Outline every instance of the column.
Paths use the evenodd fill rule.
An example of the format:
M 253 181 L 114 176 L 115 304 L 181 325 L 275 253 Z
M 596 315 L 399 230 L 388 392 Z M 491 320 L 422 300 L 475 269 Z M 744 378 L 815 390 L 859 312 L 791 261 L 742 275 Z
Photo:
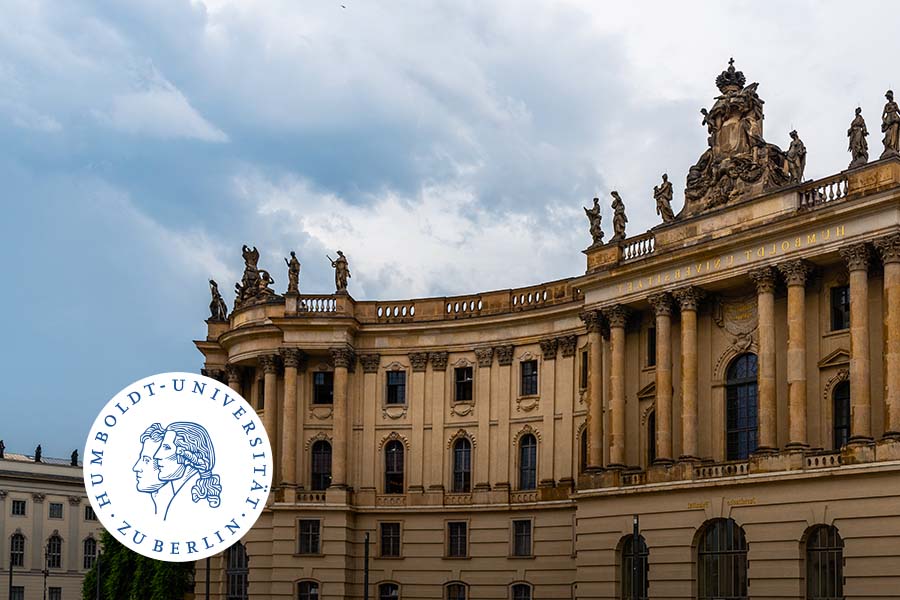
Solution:
M 611 432 L 609 468 L 625 468 L 625 427 L 626 423 L 625 406 L 625 327 L 629 312 L 626 306 L 617 305 L 603 310 L 603 314 L 610 326 L 611 364 L 609 381 L 610 385 Z
M 559 443 L 556 448 L 555 471 L 558 484 L 564 486 L 571 486 L 574 482 L 574 474 L 577 470 L 579 452 L 574 433 L 574 426 L 573 415 L 575 399 L 575 387 L 578 380 L 578 371 L 575 358 L 577 346 L 577 336 L 573 334 L 557 338 L 560 356 L 557 360 L 555 392 L 556 396 L 555 403 L 561 415 L 559 423 L 559 438 L 569 443 Z
M 497 403 L 498 432 L 496 449 L 494 451 L 495 456 L 491 463 L 496 467 L 495 477 L 492 481 L 496 489 L 510 490 L 510 408 L 513 402 L 513 391 L 515 387 L 513 363 L 514 345 L 495 346 L 495 354 L 497 358 L 498 369 L 496 397 Z
M 273 463 L 275 470 L 273 474 L 273 482 L 279 482 L 280 451 L 277 428 L 277 409 L 278 405 L 277 390 L 277 378 L 279 362 L 279 354 L 268 354 L 258 357 L 264 373 L 264 401 L 263 424 L 269 437 L 273 458 Z
M 304 355 L 302 351 L 296 348 L 282 348 L 281 353 L 284 365 L 284 394 L 281 443 L 282 463 L 281 479 L 283 484 L 292 485 L 297 485 L 297 467 L 296 463 L 297 451 L 297 391 L 298 371 L 304 364 Z
M 421 493 L 424 491 L 423 478 L 423 460 L 425 455 L 424 440 L 425 384 L 425 373 L 428 361 L 428 352 L 415 352 L 407 354 L 412 368 L 412 380 L 408 390 L 408 404 L 409 418 L 412 424 L 411 441 L 412 452 L 409 453 L 409 491 Z
M 900 233 L 874 241 L 884 265 L 883 309 L 884 321 L 884 359 L 883 363 L 884 397 L 886 417 L 884 438 L 900 439 L 900 374 L 900 312 Z
M 798 258 L 778 266 L 787 284 L 787 322 L 788 328 L 787 371 L 789 415 L 789 434 L 788 447 L 799 448 L 807 448 L 807 400 L 805 290 L 806 282 L 811 270 L 810 264 Z
M 864 243 L 841 248 L 840 253 L 848 265 L 850 284 L 850 347 L 851 429 L 851 442 L 864 443 L 872 441 L 871 420 L 870 358 L 869 347 L 868 292 L 868 271 L 870 251 Z
M 448 361 L 448 352 L 444 351 L 429 352 L 429 358 L 431 363 L 430 392 L 427 397 L 432 404 L 432 429 L 430 471 L 428 491 L 444 492 L 443 478 L 444 446 L 444 423 L 445 411 L 448 404 L 444 396 L 444 383 Z
M 332 452 L 332 486 L 338 488 L 346 488 L 348 483 L 347 472 L 348 436 L 348 408 L 347 404 L 348 388 L 348 370 L 351 363 L 355 358 L 351 349 L 347 347 L 330 349 L 334 365 L 333 386 L 333 411 L 332 415 L 333 427 L 332 435 L 333 439 Z
M 697 312 L 699 303 L 706 293 L 700 288 L 689 286 L 674 291 L 673 295 L 679 304 L 681 313 L 681 351 L 682 423 L 682 454 L 678 459 L 689 461 L 699 460 L 698 441 L 698 365 L 697 332 Z
M 602 317 L 600 311 L 586 311 L 579 316 L 586 325 L 589 349 L 588 385 L 589 389 L 588 422 L 588 467 L 592 470 L 601 470 L 603 465 L 603 390 L 601 324 Z
M 33 492 L 32 495 L 33 505 L 26 509 L 32 511 L 32 530 L 31 539 L 27 540 L 26 547 L 26 554 L 30 547 L 32 560 L 30 566 L 31 570 L 38 570 L 44 568 L 44 552 L 47 541 L 43 528 L 46 517 L 43 504 L 45 499 L 44 493 Z M 25 563 L 25 568 L 29 567 L 27 559 Z M 5 557 L 8 562 L 10 557 Z
M 776 271 L 771 267 L 763 267 L 749 272 L 750 277 L 755 281 L 757 289 L 759 347 L 758 366 L 758 403 L 759 431 L 757 452 L 771 452 L 777 450 L 777 417 L 776 384 L 774 297 L 776 282 Z
M 656 363 L 655 367 L 656 383 L 656 458 L 655 463 L 662 464 L 670 464 L 672 460 L 672 406 L 673 396 L 672 373 L 671 326 L 672 299 L 670 295 L 665 293 L 651 295 L 648 300 L 654 309 L 656 320 Z
M 477 386 L 475 390 L 475 401 L 478 423 L 478 449 L 475 456 L 476 460 L 474 474 L 477 478 L 473 490 L 491 490 L 489 469 L 490 449 L 490 381 L 491 367 L 493 360 L 493 348 L 487 348 L 478 348 L 474 350 L 478 366 L 477 375 Z
M 241 369 L 238 365 L 232 364 L 226 365 L 226 377 L 228 386 L 232 389 L 240 394 L 241 392 Z
M 554 455 L 558 450 L 555 443 L 555 384 L 556 358 L 558 351 L 558 340 L 554 338 L 540 340 L 539 344 L 542 352 L 542 358 L 539 379 L 540 401 L 543 414 L 543 433 L 539 455 L 540 462 L 539 471 L 541 478 L 538 483 L 540 487 L 555 487 Z

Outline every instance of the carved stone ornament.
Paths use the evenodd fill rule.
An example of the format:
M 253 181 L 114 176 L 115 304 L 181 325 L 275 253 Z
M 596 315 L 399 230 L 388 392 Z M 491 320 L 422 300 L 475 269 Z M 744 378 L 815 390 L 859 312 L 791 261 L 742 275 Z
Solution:
M 672 298 L 668 293 L 664 292 L 650 295 L 647 299 L 653 308 L 656 316 L 671 316 L 673 307 Z
M 68 501 L 71 506 L 77 506 L 81 504 L 81 497 L 75 496 L 68 496 Z
M 900 155 L 900 108 L 894 100 L 894 95 L 892 91 L 888 90 L 885 95 L 887 101 L 883 109 L 882 122 L 882 131 L 884 134 L 883 143 L 884 149 L 880 157 L 882 159 Z
M 533 427 L 529 424 L 525 424 L 523 428 L 517 432 L 512 441 L 513 447 L 518 447 L 519 441 L 521 437 L 527 434 L 533 434 L 540 443 L 541 439 L 541 435 L 540 431 Z
M 664 223 L 668 223 L 674 220 L 675 216 L 671 207 L 671 203 L 673 196 L 673 187 L 665 172 L 662 176 L 662 183 L 658 186 L 654 186 L 653 194 L 656 202 L 656 213 L 662 218 Z
M 445 371 L 447 367 L 449 353 L 446 351 L 435 351 L 428 354 L 430 360 L 434 371 Z
M 514 345 L 506 345 L 497 347 L 494 349 L 497 356 L 498 365 L 503 366 L 507 366 L 511 365 L 513 361 L 514 349 Z
M 377 373 L 381 359 L 381 355 L 377 353 L 368 353 L 364 354 L 360 354 L 358 358 L 364 373 Z
M 494 349 L 489 347 L 487 348 L 476 348 L 474 352 L 476 356 L 478 366 L 481 368 L 488 368 L 492 365 Z
M 308 439 L 303 447 L 308 452 L 313 444 L 319 441 L 326 441 L 331 442 L 333 438 L 322 431 L 320 431 L 315 435 Z
M 850 373 L 848 369 L 842 368 L 837 371 L 834 376 L 829 379 L 824 387 L 823 396 L 824 406 L 828 406 L 834 386 L 841 382 L 849 381 Z
M 625 211 L 625 204 L 616 190 L 611 192 L 613 199 L 611 206 L 613 210 L 613 224 L 614 234 L 610 241 L 614 242 L 623 241 L 626 237 L 626 225 L 628 221 Z
M 0 489 L 0 499 L 4 499 L 7 495 L 8 493 L 6 490 Z
M 225 374 L 224 370 L 220 369 L 212 368 L 201 368 L 201 375 L 206 376 L 221 382 L 224 382 L 225 378 Z
M 884 264 L 891 263 L 900 262 L 900 234 L 895 234 L 889 236 L 877 239 L 874 242 L 875 247 L 878 251 Z
M 562 336 L 557 338 L 558 344 L 561 354 L 564 358 L 574 356 L 576 350 L 577 336 L 573 334 L 573 335 Z
M 451 404 L 451 413 L 456 416 L 463 417 L 470 415 L 474 409 L 474 403 L 470 401 L 463 402 L 455 402 Z
M 275 354 L 266 354 L 259 357 L 259 361 L 264 373 L 269 374 L 277 373 L 279 365 L 279 355 Z
M 45 499 L 46 495 L 42 493 L 40 493 L 34 492 L 36 493 L 32 493 L 32 498 L 35 503 L 42 503 Z
M 539 406 L 540 400 L 540 396 L 521 396 L 516 399 L 516 410 L 519 412 L 530 412 L 534 410 Z
M 599 203 L 599 198 L 593 198 L 593 205 L 591 209 L 583 207 L 586 215 L 589 221 L 589 227 L 592 240 L 592 245 L 599 245 L 603 243 L 603 236 L 604 234 L 601 227 L 602 218 Z
M 381 451 L 385 445 L 390 441 L 398 440 L 402 442 L 407 451 L 410 447 L 409 441 L 407 437 L 402 435 L 395 431 L 392 431 L 391 433 L 383 437 L 380 442 L 378 446 L 378 450 Z
M 700 303 L 706 294 L 703 289 L 693 286 L 688 286 L 673 290 L 672 295 L 679 304 L 681 311 L 697 311 Z
M 558 349 L 558 342 L 556 338 L 550 338 L 548 339 L 544 339 L 539 342 L 542 354 L 544 360 L 555 360 Z
M 317 420 L 323 421 L 331 418 L 333 413 L 333 405 L 313 404 L 309 408 L 309 413 L 311 417 Z
M 839 250 L 841 256 L 847 264 L 849 271 L 862 270 L 868 271 L 871 254 L 868 244 L 862 243 L 852 245 L 843 247 Z
M 609 324 L 610 327 L 620 327 L 624 329 L 631 311 L 626 307 L 622 305 L 615 305 L 615 306 L 604 308 L 602 312 L 605 319 Z
M 756 284 L 758 294 L 767 293 L 774 293 L 777 282 L 777 274 L 774 268 L 767 266 L 752 270 L 748 273 L 750 277 Z
M 241 367 L 235 364 L 230 364 L 225 366 L 226 376 L 227 381 L 229 384 L 241 382 Z
M 736 338 L 748 338 L 758 328 L 758 314 L 755 295 L 751 294 L 746 296 L 734 297 L 717 296 L 713 303 L 712 316 L 717 325 Z
M 461 438 L 465 438 L 469 440 L 471 444 L 473 449 L 477 446 L 475 437 L 463 429 L 460 429 L 452 435 L 448 440 L 447 445 L 447 449 L 450 449 L 457 440 Z
M 219 291 L 218 286 L 215 280 L 211 279 L 210 278 L 209 283 L 211 295 L 210 310 L 211 315 L 210 318 L 211 321 L 227 321 L 227 307 L 225 302 Z
M 408 354 L 408 355 L 413 372 L 423 372 L 426 370 L 428 361 L 428 352 L 414 352 Z
M 382 406 L 382 418 L 394 420 L 400 419 L 406 416 L 408 408 L 408 404 L 399 405 L 390 405 L 386 405 Z
M 801 259 L 796 259 L 778 265 L 778 269 L 782 274 L 788 286 L 805 286 L 808 277 L 813 271 L 812 266 L 807 262 Z
M 304 352 L 297 348 L 281 348 L 280 352 L 283 362 L 285 368 L 294 368 L 300 370 L 304 370 L 306 366 L 306 356 Z
M 258 267 L 258 263 L 260 255 L 256 247 L 251 248 L 245 245 L 242 248 L 242 253 L 245 263 L 245 267 L 241 282 L 235 283 L 235 296 L 234 305 L 235 309 L 245 306 L 263 302 L 267 302 L 278 296 L 269 287 L 276 282 L 268 272 Z
M 587 332 L 591 332 L 600 329 L 602 322 L 602 314 L 596 310 L 588 310 L 580 313 L 579 316 L 585 325 Z
M 869 158 L 867 140 L 868 133 L 866 124 L 861 112 L 861 108 L 857 107 L 855 111 L 855 116 L 848 130 L 847 135 L 849 139 L 848 144 L 848 150 L 851 154 L 852 159 L 848 168 L 852 169 L 866 164 Z
M 348 347 L 331 348 L 330 351 L 335 368 L 344 368 L 349 369 L 354 360 L 355 356 L 352 350 Z

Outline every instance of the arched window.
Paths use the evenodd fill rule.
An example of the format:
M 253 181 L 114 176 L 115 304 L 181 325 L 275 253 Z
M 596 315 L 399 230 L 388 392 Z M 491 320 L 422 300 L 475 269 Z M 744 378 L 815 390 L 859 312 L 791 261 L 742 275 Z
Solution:
M 637 552 L 635 552 L 634 536 L 629 534 L 623 541 L 621 548 L 621 599 L 626 600 L 644 600 L 648 599 L 649 582 L 648 578 L 649 564 L 649 551 L 643 536 L 638 536 Z
M 319 600 L 319 583 L 312 581 L 302 581 L 298 583 L 298 600 Z
M 588 456 L 588 434 L 586 426 L 580 437 L 579 444 L 579 472 L 584 474 L 587 470 L 589 457 Z
M 391 440 L 385 446 L 385 494 L 400 494 L 404 493 L 404 450 L 403 443 L 398 440 Z
M 25 537 L 20 533 L 16 533 L 11 536 L 10 553 L 10 560 L 13 567 L 24 567 L 25 543 Z
M 95 539 L 90 537 L 83 540 L 83 568 L 87 570 L 91 569 L 96 561 L 97 553 L 97 543 Z
M 249 559 L 246 553 L 245 548 L 239 541 L 227 549 L 225 558 L 226 572 L 226 586 L 227 600 L 248 600 L 248 585 Z
M 743 529 L 733 519 L 717 519 L 704 524 L 699 540 L 697 561 L 698 585 L 698 600 L 716 600 L 724 598 L 731 600 L 748 600 L 747 557 L 748 547 Z
M 47 546 L 47 568 L 61 568 L 62 540 L 60 536 L 54 534 L 48 539 Z
M 747 353 L 736 358 L 729 367 L 726 380 L 726 460 L 745 460 L 757 447 L 757 432 L 758 428 L 757 407 L 757 358 L 755 354 Z
M 392 583 L 381 583 L 378 588 L 378 600 L 396 600 L 400 598 L 400 590 L 399 585 Z
M 467 438 L 463 437 L 455 441 L 453 447 L 453 472 L 452 491 L 458 493 L 471 491 L 471 443 Z
M 445 600 L 467 600 L 467 585 L 461 582 L 450 582 L 445 587 Z
M 532 600 L 532 590 L 531 585 L 524 583 L 518 583 L 511 586 L 511 600 Z
M 806 545 L 806 574 L 807 600 L 831 600 L 843 598 L 843 550 L 844 544 L 836 527 L 821 525 L 813 528 L 808 535 Z
M 318 440 L 312 445 L 311 452 L 311 475 L 312 477 L 311 486 L 313 490 L 325 490 L 330 486 L 332 477 L 332 448 L 330 442 L 323 440 Z
M 655 409 L 649 413 L 647 420 L 647 443 L 648 465 L 652 465 L 656 459 L 656 424 Z
M 833 399 L 833 449 L 838 450 L 848 443 L 850 435 L 850 385 L 848 381 L 843 381 L 834 386 L 832 397 Z
M 519 442 L 519 490 L 532 490 L 536 489 L 536 475 L 537 441 L 534 435 L 529 433 L 522 436 Z

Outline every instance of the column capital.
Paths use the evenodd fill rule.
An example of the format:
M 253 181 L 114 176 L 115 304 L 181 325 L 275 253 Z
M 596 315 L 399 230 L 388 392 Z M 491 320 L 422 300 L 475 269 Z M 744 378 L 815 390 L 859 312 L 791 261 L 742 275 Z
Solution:
M 671 316 L 673 307 L 671 294 L 664 292 L 650 295 L 647 299 L 653 308 L 656 316 Z
M 228 384 L 237 383 L 241 382 L 241 367 L 235 364 L 228 364 L 225 368 L 226 378 Z
M 377 353 L 367 353 L 358 355 L 359 361 L 363 369 L 363 373 L 376 373 L 380 365 L 381 355 Z
M 44 493 L 33 492 L 32 495 L 33 502 L 38 503 L 43 503 L 46 497 Z
M 430 360 L 434 371 L 445 371 L 447 367 L 449 353 L 446 351 L 433 351 L 428 354 Z
M 481 368 L 489 368 L 493 361 L 493 356 L 494 350 L 491 346 L 486 348 L 478 348 L 474 349 L 478 365 Z
M 499 366 L 507 366 L 511 365 L 513 360 L 514 346 L 512 345 L 505 345 L 494 348 Z
M 681 311 L 696 311 L 700 303 L 706 295 L 706 291 L 701 288 L 693 286 L 687 286 L 673 290 L 672 295 L 679 304 Z
M 859 270 L 868 271 L 871 254 L 868 244 L 863 243 L 841 247 L 839 251 L 841 256 L 847 264 L 848 270 L 852 271 Z
M 805 286 L 807 279 L 813 270 L 812 265 L 803 259 L 794 259 L 778 265 L 778 269 L 785 279 L 788 286 Z
M 564 358 L 574 356 L 577 343 L 577 336 L 573 334 L 572 335 L 562 336 L 557 338 L 558 346 Z
M 265 374 L 272 374 L 277 373 L 279 365 L 279 354 L 264 354 L 259 357 L 259 361 Z
M 281 348 L 280 352 L 283 362 L 285 368 L 295 368 L 299 370 L 305 370 L 306 366 L 306 355 L 300 348 Z
M 619 327 L 620 328 L 624 328 L 631 312 L 629 308 L 623 305 L 615 305 L 613 306 L 604 308 L 602 311 L 603 316 L 611 328 Z
M 539 342 L 543 357 L 544 360 L 555 360 L 558 349 L 558 342 L 556 338 L 546 338 L 548 339 L 543 339 Z
M 426 370 L 428 361 L 428 352 L 413 352 L 408 354 L 408 356 L 413 372 L 423 372 Z
M 880 255 L 884 264 L 900 262 L 900 234 L 894 234 L 874 240 L 874 244 Z
M 342 368 L 349 369 L 355 360 L 355 355 L 352 349 L 348 347 L 338 347 L 330 349 L 335 368 Z
M 765 266 L 749 271 L 748 275 L 756 284 L 758 294 L 767 293 L 773 293 L 777 283 L 777 274 L 775 269 L 770 266 Z
M 201 368 L 201 375 L 214 379 L 221 382 L 225 382 L 225 373 L 223 369 L 213 368 Z
M 599 310 L 588 310 L 580 313 L 579 316 L 586 326 L 588 332 L 600 331 L 602 325 L 603 317 Z
M 68 503 L 72 506 L 77 506 L 81 504 L 81 497 L 77 496 L 69 496 L 68 499 Z

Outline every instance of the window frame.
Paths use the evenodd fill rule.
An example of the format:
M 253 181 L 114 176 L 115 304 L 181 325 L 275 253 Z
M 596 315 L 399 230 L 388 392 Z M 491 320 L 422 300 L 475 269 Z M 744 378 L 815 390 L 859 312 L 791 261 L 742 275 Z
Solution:
M 471 441 L 467 436 L 461 435 L 454 440 L 451 446 L 451 480 L 450 484 L 451 493 L 460 494 L 469 493 L 472 491 L 474 446 Z M 464 443 L 468 445 L 467 452 L 467 469 L 458 472 L 457 456 L 458 446 Z M 462 477 L 461 481 L 458 480 L 458 475 Z
M 540 368 L 539 361 L 535 358 L 531 358 L 519 361 L 519 370 L 520 374 L 519 381 L 519 396 L 524 397 L 535 396 L 539 395 L 540 386 L 539 372 Z M 533 372 L 526 373 L 526 364 L 530 370 L 533 366 Z
M 9 538 L 10 543 L 9 560 L 12 564 L 13 567 L 17 567 L 24 568 L 27 545 L 27 541 L 25 535 L 17 531 L 12 534 Z M 19 548 L 16 547 L 16 543 L 20 541 Z M 18 557 L 17 559 L 13 557 Z
M 405 486 L 406 452 L 405 444 L 400 440 L 394 439 L 386 442 L 383 447 L 382 451 L 383 457 L 383 493 L 387 495 L 400 495 L 405 494 L 406 490 Z M 389 452 L 392 452 L 390 448 L 398 448 L 401 466 L 399 470 L 396 469 L 389 471 Z M 396 481 L 392 481 L 390 477 L 399 478 L 399 488 Z
M 828 301 L 829 319 L 828 317 L 829 332 L 845 332 L 850 330 L 850 291 L 849 284 L 844 285 L 835 285 L 829 288 Z M 840 315 L 840 324 L 846 324 L 842 327 L 835 327 Z M 836 294 L 841 294 L 844 298 L 837 298 Z M 846 297 L 846 303 L 841 301 Z
M 249 565 L 250 559 L 243 544 L 239 540 L 225 550 L 225 554 L 223 558 L 225 594 L 226 600 L 249 600 Z
M 12 586 L 10 600 L 24 600 L 25 596 L 25 587 L 20 585 Z
M 646 351 L 645 360 L 645 368 L 656 368 L 657 333 L 655 324 L 646 327 L 646 338 L 645 347 Z
M 534 586 L 530 583 L 522 581 L 517 581 L 509 585 L 509 596 L 510 600 L 532 600 L 534 593 Z M 523 588 L 527 590 L 527 596 L 523 598 L 516 595 L 517 590 Z
M 310 402 L 312 406 L 326 406 L 333 405 L 334 385 L 334 372 L 326 370 L 318 370 L 312 372 L 310 377 L 312 388 Z M 320 384 L 316 380 L 320 374 L 323 380 Z M 324 389 L 328 393 L 322 392 L 320 397 L 319 389 Z
M 402 539 L 403 533 L 403 525 L 402 521 L 378 521 L 378 528 L 377 549 L 379 558 L 390 559 L 399 559 L 403 558 L 403 543 Z M 395 525 L 397 529 L 396 542 L 396 554 L 385 554 L 385 526 L 393 526 Z
M 48 600 L 62 600 L 62 587 L 53 586 L 47 588 L 48 592 L 47 596 Z
M 758 357 L 755 353 L 747 352 L 734 357 L 730 362 L 725 372 L 725 387 L 724 392 L 725 398 L 725 433 L 724 448 L 726 461 L 747 460 L 756 450 L 759 446 L 759 417 L 758 410 L 759 394 L 757 374 L 759 366 Z M 754 375 L 741 377 L 732 376 L 732 370 L 738 367 L 739 361 L 753 357 Z M 754 426 L 748 426 L 740 427 L 742 390 L 749 396 L 752 388 L 752 397 L 744 398 L 746 405 L 743 410 L 748 413 L 746 419 L 750 419 L 749 412 L 753 413 Z M 730 424 L 731 419 L 732 403 L 736 412 L 735 419 L 739 424 L 733 427 Z M 741 437 L 747 435 L 746 446 L 747 452 L 745 457 L 741 449 Z M 736 450 L 733 454 L 730 442 L 733 436 L 737 439 Z
M 453 401 L 456 403 L 469 403 L 474 402 L 474 367 L 471 365 L 461 365 L 455 367 L 453 372 L 454 392 Z M 468 390 L 467 397 L 461 397 L 460 390 Z M 462 379 L 459 374 L 463 375 Z
M 27 500 L 23 499 L 12 499 L 10 505 L 11 503 L 11 516 L 16 517 L 27 517 Z M 17 507 L 21 507 L 21 512 L 17 512 Z
M 323 556 L 322 529 L 322 519 L 314 517 L 312 518 L 304 517 L 306 518 L 298 518 L 296 528 L 297 534 L 296 556 Z M 315 542 L 315 551 L 310 550 L 304 551 L 304 541 L 306 538 L 306 544 L 311 544 L 313 539 Z M 315 531 L 304 531 L 305 526 L 311 526 L 315 524 Z M 306 547 L 311 549 L 311 546 Z
M 510 519 L 510 539 L 509 558 L 522 559 L 530 559 L 535 558 L 534 549 L 534 517 L 526 518 L 514 518 Z M 526 523 L 528 524 L 527 543 L 527 553 L 518 553 L 519 547 L 518 543 L 519 537 L 519 533 L 517 530 L 517 525 Z
M 312 593 L 307 592 L 306 598 L 313 600 L 319 600 L 322 596 L 322 585 L 319 581 L 311 579 L 302 579 L 295 582 L 295 591 L 297 600 L 304 600 L 301 596 L 301 586 L 306 585 L 316 587 Z
M 809 528 L 804 535 L 803 551 L 804 567 L 803 571 L 805 580 L 804 587 L 807 600 L 827 600 L 844 597 L 844 571 L 846 559 L 843 553 L 846 546 L 836 526 L 824 524 L 816 524 Z M 836 568 L 833 573 L 827 574 L 825 570 L 820 570 L 817 577 L 813 578 L 814 564 L 823 564 L 827 565 L 833 561 Z M 826 535 L 834 537 L 824 541 L 829 545 L 819 546 L 817 539 L 820 533 L 826 531 Z M 814 562 L 810 557 L 813 553 L 820 556 Z M 829 590 L 829 579 L 833 588 Z M 826 577 L 826 581 L 821 580 L 822 575 Z M 816 546 L 811 546 L 814 541 Z
M 399 600 L 402 597 L 401 592 L 401 587 L 399 583 L 392 580 L 378 582 L 376 589 L 376 596 L 378 600 L 381 600 L 395 598 Z M 384 596 L 382 589 L 385 586 L 393 586 L 396 590 L 396 596 Z
M 457 580 L 445 582 L 444 586 L 443 599 L 446 600 L 459 600 L 459 596 L 451 597 L 450 594 L 451 588 L 456 587 L 461 588 L 462 592 L 462 600 L 469 600 L 469 585 L 464 582 Z
M 62 551 L 63 541 L 61 536 L 55 533 L 47 538 L 46 555 L 46 564 L 48 569 L 62 569 Z
M 314 491 L 324 491 L 331 485 L 333 474 L 333 446 L 330 440 L 324 439 L 317 439 L 310 447 L 310 488 Z M 316 468 L 317 466 L 317 448 L 328 446 L 328 464 L 327 475 L 323 472 L 318 472 Z M 322 482 L 328 483 L 322 487 Z
M 64 519 L 64 508 L 63 503 L 54 502 L 50 502 L 48 505 L 48 519 L 60 520 Z M 54 516 L 54 507 L 58 507 L 58 516 Z
M 520 436 L 517 442 L 517 446 L 516 450 L 517 456 L 517 489 L 520 491 L 532 491 L 537 489 L 538 479 L 537 475 L 538 459 L 538 443 L 537 436 L 531 431 Z M 523 463 L 524 453 L 524 442 L 530 438 L 534 442 L 533 447 L 533 466 L 528 468 L 528 471 L 533 473 L 531 485 L 528 488 L 524 482 L 525 467 Z
M 96 562 L 98 549 L 98 544 L 96 539 L 90 536 L 83 539 L 82 544 L 82 566 L 83 570 L 90 570 Z M 88 552 L 88 545 L 92 543 L 92 552 Z
M 587 390 L 590 384 L 590 378 L 589 380 L 590 370 L 589 348 L 584 348 L 580 350 L 580 355 L 579 390 Z
M 832 415 L 832 438 L 833 450 L 839 450 L 848 443 L 851 435 L 852 419 L 851 421 L 852 399 L 852 389 L 850 385 L 849 379 L 836 383 L 831 391 Z M 846 409 L 841 411 L 841 415 L 843 423 L 838 424 L 838 406 L 839 400 Z
M 408 377 L 405 369 L 389 369 L 385 371 L 385 384 L 384 388 L 385 392 L 384 401 L 384 406 L 405 406 L 407 403 L 407 389 Z M 392 378 L 397 378 L 400 380 L 392 382 Z
M 470 543 L 470 533 L 469 520 L 465 519 L 450 519 L 445 521 L 444 529 L 445 535 L 445 559 L 470 559 L 469 549 Z M 462 554 L 454 554 L 454 534 L 451 530 L 451 526 L 462 526 L 464 538 L 464 546 Z
M 697 540 L 695 555 L 697 595 L 697 600 L 711 600 L 724 597 L 734 600 L 746 600 L 750 599 L 749 588 L 749 544 L 746 538 L 746 531 L 732 518 L 716 518 L 705 522 L 700 528 Z M 722 581 L 716 577 L 715 581 L 720 586 L 714 589 L 708 584 L 706 567 L 709 563 L 703 557 L 711 557 L 717 561 L 717 570 L 720 557 L 731 560 L 731 573 L 741 571 L 744 578 L 725 584 L 735 592 L 740 592 L 743 583 L 743 594 L 737 593 L 730 594 L 722 592 Z M 723 531 L 714 536 L 717 541 L 723 539 L 739 542 L 744 547 L 709 550 L 705 549 L 707 537 L 712 529 L 720 526 L 735 527 L 734 531 L 729 534 Z
M 619 597 L 623 600 L 634 600 L 631 588 L 631 567 L 636 556 L 643 565 L 642 580 L 644 585 L 641 595 L 636 600 L 649 600 L 649 548 L 643 535 L 638 535 L 639 545 L 636 553 L 633 547 L 633 534 L 623 536 L 618 549 L 619 569 Z
M 84 511 L 83 516 L 83 521 L 98 521 L 97 517 L 92 505 L 87 504 Z

